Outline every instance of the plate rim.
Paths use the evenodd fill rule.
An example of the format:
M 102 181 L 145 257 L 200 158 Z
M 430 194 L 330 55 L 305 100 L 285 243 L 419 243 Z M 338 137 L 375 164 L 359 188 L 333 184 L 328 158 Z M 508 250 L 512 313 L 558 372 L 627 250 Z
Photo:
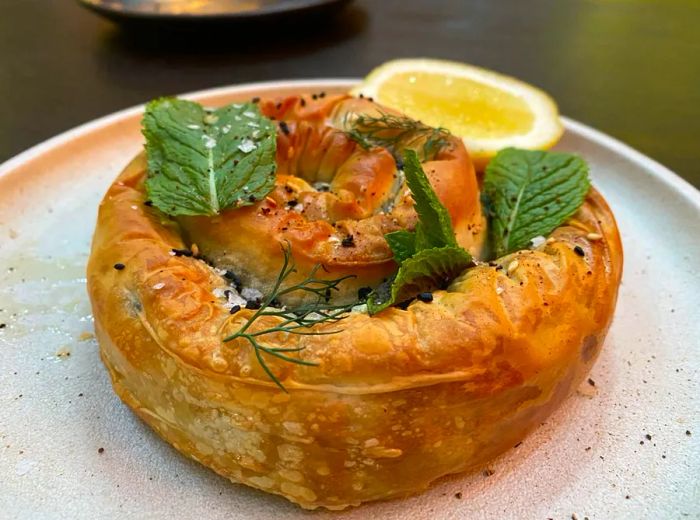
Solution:
M 687 181 L 671 170 L 657 161 L 628 145 L 620 140 L 581 122 L 562 115 L 560 116 L 565 128 L 630 160 L 649 172 L 655 177 L 673 189 L 700 210 L 700 191 Z M 31 147 L 0 164 L 0 180 L 17 168 L 54 148 L 62 146 L 74 139 L 126 119 L 143 111 L 145 102 L 108 114 L 71 128 Z M 203 97 L 222 95 L 239 90 L 248 90 L 258 88 L 280 88 L 301 87 L 305 88 L 324 87 L 341 87 L 355 85 L 362 79 L 349 77 L 295 79 L 240 83 L 187 92 L 175 96 L 190 99 L 197 99 Z

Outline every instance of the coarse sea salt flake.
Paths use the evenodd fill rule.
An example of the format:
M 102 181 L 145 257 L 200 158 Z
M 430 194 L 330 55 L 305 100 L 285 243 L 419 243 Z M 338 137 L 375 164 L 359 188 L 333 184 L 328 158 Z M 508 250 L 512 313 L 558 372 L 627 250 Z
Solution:
M 155 284 L 151 287 L 155 290 L 159 290 L 165 287 L 165 283 L 161 282 Z
M 244 139 L 238 147 L 239 150 L 245 153 L 249 153 L 257 148 L 257 147 L 253 141 L 249 139 Z
M 200 126 L 195 124 L 190 124 L 186 126 L 188 127 L 187 128 L 195 130 L 200 128 Z
M 537 248 L 544 244 L 546 242 L 546 238 L 542 236 L 536 236 L 530 240 L 531 243 L 533 248 Z
M 241 296 L 247 300 L 253 300 L 262 299 L 263 295 L 260 291 L 254 288 L 248 287 L 244 287 L 241 292 Z
M 213 149 L 217 144 L 216 140 L 207 135 L 203 135 L 202 138 L 205 148 L 209 149 Z
M 256 118 L 257 116 L 254 112 L 250 111 L 245 111 L 247 112 L 243 112 L 243 114 L 245 117 L 252 118 Z

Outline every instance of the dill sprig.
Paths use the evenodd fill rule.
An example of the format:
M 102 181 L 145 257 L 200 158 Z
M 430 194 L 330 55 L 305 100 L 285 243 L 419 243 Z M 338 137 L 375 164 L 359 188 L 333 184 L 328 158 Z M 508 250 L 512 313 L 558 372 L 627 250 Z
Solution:
M 369 149 L 373 147 L 386 147 L 399 162 L 404 149 L 412 149 L 422 154 L 421 161 L 432 160 L 440 150 L 448 144 L 449 131 L 440 127 L 431 127 L 419 121 L 404 116 L 392 114 L 380 111 L 378 116 L 362 114 L 352 114 L 346 119 L 345 126 L 347 135 L 365 149 Z
M 290 248 L 287 246 L 282 248 L 284 256 L 283 266 L 272 289 L 263 300 L 260 308 L 248 318 L 238 331 L 224 338 L 224 343 L 240 338 L 246 340 L 253 348 L 257 360 L 270 379 L 279 387 L 286 392 L 285 388 L 267 364 L 264 355 L 268 355 L 292 363 L 309 366 L 317 366 L 318 363 L 293 357 L 287 354 L 301 351 L 306 347 L 273 347 L 261 342 L 260 337 L 276 333 L 286 333 L 298 335 L 325 335 L 336 334 L 342 330 L 314 331 L 308 329 L 323 323 L 335 323 L 346 317 L 355 303 L 338 305 L 328 304 L 332 290 L 337 291 L 339 283 L 355 275 L 348 275 L 334 279 L 323 279 L 315 277 L 322 264 L 316 264 L 303 281 L 283 288 L 284 283 L 291 274 L 297 272 Z M 289 307 L 276 308 L 270 305 L 284 296 L 295 292 L 303 292 L 317 296 L 316 301 Z M 264 316 L 273 316 L 281 319 L 272 326 L 258 330 L 250 330 L 254 322 Z

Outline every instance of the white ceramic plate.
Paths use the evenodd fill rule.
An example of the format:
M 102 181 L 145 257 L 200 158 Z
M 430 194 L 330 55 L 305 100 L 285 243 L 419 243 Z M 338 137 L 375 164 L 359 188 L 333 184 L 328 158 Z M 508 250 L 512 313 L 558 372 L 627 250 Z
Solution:
M 144 425 L 115 396 L 98 355 L 83 275 L 99 200 L 109 184 L 142 145 L 139 125 L 141 106 L 98 120 L 47 141 L 0 166 L 0 322 L 7 325 L 0 330 L 0 517 L 25 518 L 273 518 L 309 518 L 309 514 L 278 497 L 233 484 L 178 454 Z M 566 133 L 557 148 L 582 154 L 590 164 L 593 180 L 612 206 L 619 223 L 625 249 L 625 272 L 614 323 L 591 378 L 596 385 L 586 384 L 522 444 L 490 464 L 487 471 L 442 479 L 422 495 L 367 505 L 341 513 L 317 512 L 313 518 L 559 518 L 700 518 L 700 393 L 697 382 L 700 370 L 700 193 L 667 169 L 613 139 L 573 121 L 565 120 Z M 251 97 L 304 91 L 347 90 L 352 80 L 323 80 L 246 85 L 206 91 L 187 96 L 213 105 Z

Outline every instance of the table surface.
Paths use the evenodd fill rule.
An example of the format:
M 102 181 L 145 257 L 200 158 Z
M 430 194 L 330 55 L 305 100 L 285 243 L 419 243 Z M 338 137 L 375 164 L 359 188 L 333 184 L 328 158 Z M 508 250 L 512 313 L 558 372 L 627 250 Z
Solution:
M 700 185 L 700 2 L 696 0 L 433 0 L 356 0 L 329 21 L 310 24 L 277 22 L 247 30 L 236 27 L 209 27 L 196 33 L 169 35 L 162 27 L 127 31 L 87 11 L 71 0 L 2 0 L 0 20 L 0 97 L 4 106 L 0 120 L 0 162 L 68 128 L 158 96 L 245 82 L 295 78 L 336 77 L 362 77 L 373 67 L 391 58 L 424 56 L 464 61 L 519 77 L 548 91 L 559 103 L 562 113 L 611 134 L 664 164 L 696 186 Z

